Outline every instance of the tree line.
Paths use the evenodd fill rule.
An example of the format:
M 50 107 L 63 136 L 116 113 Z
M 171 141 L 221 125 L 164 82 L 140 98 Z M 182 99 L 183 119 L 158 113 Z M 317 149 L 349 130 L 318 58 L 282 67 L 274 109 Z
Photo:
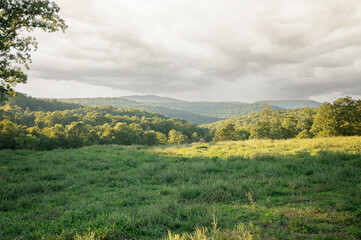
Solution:
M 61 110 L 78 109 L 83 107 L 81 104 L 69 102 L 65 102 L 54 99 L 48 99 L 34 98 L 25 94 L 17 92 L 16 93 L 16 97 L 9 96 L 6 101 L 0 101 L 0 107 L 7 105 L 20 107 L 22 109 L 29 111 L 52 111 Z
M 160 114 L 133 109 L 117 109 L 110 106 L 96 107 L 83 107 L 78 109 L 74 109 L 50 111 L 31 111 L 28 107 L 25 109 L 8 102 L 0 108 L 0 149 L 29 149 L 48 150 L 56 148 L 73 148 L 98 144 L 119 144 L 126 145 L 137 144 L 150 145 L 184 143 L 198 141 L 211 141 L 212 136 L 209 130 L 189 123 L 183 120 L 171 118 L 167 118 Z M 57 101 L 53 104 L 60 104 Z
M 73 105 L 56 101 L 33 99 L 25 96 L 20 100 L 7 102 L 0 107 L 0 149 L 27 149 L 48 150 L 56 148 L 73 148 L 87 146 L 95 144 L 113 144 L 130 145 L 134 144 L 149 145 L 189 143 L 203 141 L 208 142 L 213 140 L 218 141 L 256 139 L 282 139 L 361 135 L 361 100 L 355 100 L 350 97 L 341 98 L 331 103 L 325 103 L 315 110 L 310 108 L 286 110 L 273 110 L 267 105 L 260 112 L 216 123 L 212 125 L 204 125 L 214 129 L 198 126 L 179 119 L 165 117 L 161 114 L 135 109 L 120 109 L 109 106 L 94 107 L 77 105 Z M 52 111 L 38 111 L 45 108 L 50 109 L 63 109 Z
M 348 136 L 361 135 L 361 100 L 355 100 L 350 97 L 338 98 L 334 103 L 324 103 L 316 109 L 307 108 L 294 110 L 285 110 L 273 111 L 267 104 L 260 113 L 253 114 L 245 116 L 206 126 L 216 128 L 214 140 L 218 141 L 254 139 L 279 139 L 302 138 L 341 136 Z

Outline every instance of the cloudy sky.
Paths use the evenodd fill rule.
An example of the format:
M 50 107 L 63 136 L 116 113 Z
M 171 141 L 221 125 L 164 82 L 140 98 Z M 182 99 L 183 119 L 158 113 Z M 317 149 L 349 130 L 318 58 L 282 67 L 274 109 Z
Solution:
M 184 100 L 237 101 L 249 102 L 268 99 L 312 99 L 320 101 L 331 101 L 338 97 L 348 95 L 361 98 L 361 0 L 159 0 L 56 0 L 62 10 L 60 14 L 65 20 L 69 27 L 65 33 L 43 33 L 39 31 L 32 33 L 38 38 L 39 48 L 34 54 L 27 84 L 18 86 L 17 90 L 38 97 L 75 97 L 116 96 L 138 94 L 154 94 L 179 98 Z

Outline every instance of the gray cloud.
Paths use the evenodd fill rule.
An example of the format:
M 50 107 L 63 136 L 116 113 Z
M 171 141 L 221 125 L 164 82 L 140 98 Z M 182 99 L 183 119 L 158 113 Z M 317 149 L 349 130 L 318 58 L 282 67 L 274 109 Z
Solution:
M 39 43 L 39 51 L 34 55 L 30 74 L 29 85 L 32 79 L 72 81 L 130 91 L 141 94 L 153 93 L 174 96 L 181 96 L 214 100 L 239 100 L 248 101 L 270 98 L 306 98 L 331 95 L 336 92 L 340 94 L 361 95 L 361 6 L 358 0 L 297 0 L 293 1 L 279 0 L 272 1 L 230 0 L 225 1 L 213 0 L 194 1 L 190 0 L 124 0 L 120 1 L 112 0 L 97 1 L 93 0 L 58 0 L 62 10 L 61 14 L 70 26 L 65 34 L 57 33 L 52 35 L 36 32 Z

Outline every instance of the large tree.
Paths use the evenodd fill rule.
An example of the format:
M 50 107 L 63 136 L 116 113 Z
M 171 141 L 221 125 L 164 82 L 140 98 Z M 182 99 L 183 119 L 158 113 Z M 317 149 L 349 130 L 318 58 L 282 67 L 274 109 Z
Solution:
M 335 111 L 335 119 L 337 123 L 335 128 L 339 135 L 346 136 L 361 135 L 361 100 L 355 100 L 348 96 L 343 98 L 340 98 L 333 102 L 333 107 Z
M 237 140 L 237 132 L 235 128 L 234 124 L 228 123 L 230 124 L 227 124 L 220 129 L 215 132 L 215 135 L 214 140 L 217 141 L 233 141 Z
M 311 131 L 318 136 L 348 136 L 361 135 L 361 100 L 354 100 L 350 97 L 346 97 L 337 99 L 333 104 L 325 103 L 319 107 L 314 119 L 314 123 L 312 127 Z
M 29 69 L 29 63 L 31 63 L 31 51 L 37 50 L 37 42 L 35 38 L 30 36 L 24 36 L 26 32 L 31 32 L 35 29 L 39 28 L 47 32 L 64 31 L 67 27 L 63 19 L 59 17 L 58 13 L 60 9 L 56 3 L 48 0 L 1 0 L 0 3 L 0 101 L 5 99 L 5 95 L 16 95 L 13 88 L 19 83 L 26 83 L 27 79 L 27 76 L 23 69 Z
M 333 105 L 329 103 L 323 103 L 318 109 L 316 114 L 314 118 L 314 122 L 312 126 L 311 131 L 314 135 L 321 137 L 335 136 L 339 134 L 337 133 L 336 129 L 337 123 L 335 116 L 335 111 Z

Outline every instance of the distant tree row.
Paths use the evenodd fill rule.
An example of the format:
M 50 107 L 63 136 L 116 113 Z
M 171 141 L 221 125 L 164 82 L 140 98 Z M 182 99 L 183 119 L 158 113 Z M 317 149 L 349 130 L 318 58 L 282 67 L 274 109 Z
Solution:
M 13 97 L 9 96 L 6 101 L 0 101 L 0 107 L 3 106 L 7 105 L 20 107 L 20 108 L 25 110 L 26 109 L 29 111 L 50 111 L 61 110 L 74 109 L 78 109 L 82 107 L 82 105 L 76 103 L 64 102 L 53 99 L 39 99 L 31 97 L 21 93 L 16 93 L 16 97 Z
M 167 118 L 160 114 L 133 109 L 116 109 L 112 107 L 85 107 L 77 109 L 58 111 L 30 111 L 29 108 L 23 109 L 19 106 L 8 103 L 0 108 L 0 149 L 32 149 L 47 150 L 57 148 L 72 148 L 92 145 L 95 144 L 118 144 L 127 145 L 136 144 L 153 145 L 170 143 L 175 144 L 199 141 L 210 141 L 212 138 L 208 129 L 198 127 L 183 120 Z
M 338 98 L 333 104 L 330 103 L 324 103 L 317 109 L 306 108 L 298 110 L 292 110 L 274 111 L 267 105 L 260 113 L 242 117 L 235 120 L 228 120 L 222 127 L 218 127 L 214 139 L 216 141 L 239 140 L 244 140 L 249 138 L 260 139 L 278 139 L 301 138 L 326 137 L 331 136 L 346 136 L 361 135 L 361 100 L 355 100 L 350 97 Z

